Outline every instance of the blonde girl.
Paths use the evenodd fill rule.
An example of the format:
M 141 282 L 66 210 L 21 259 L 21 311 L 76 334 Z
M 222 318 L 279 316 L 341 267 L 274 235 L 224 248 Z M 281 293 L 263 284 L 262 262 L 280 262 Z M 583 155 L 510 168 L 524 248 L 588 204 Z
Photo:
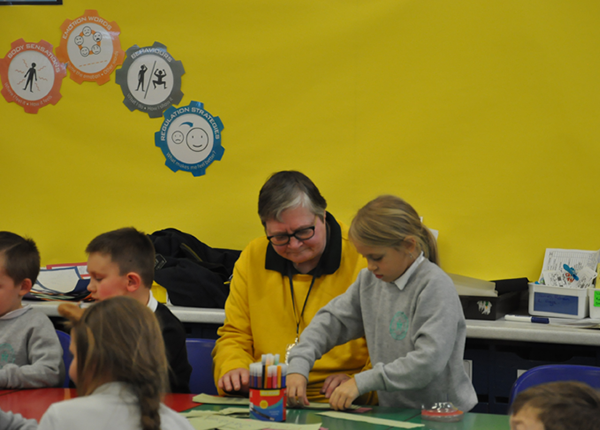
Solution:
M 469 411 L 477 402 L 475 391 L 463 367 L 463 356 L 466 337 L 466 327 L 460 302 L 452 281 L 438 266 L 438 255 L 435 239 L 412 206 L 398 197 L 388 195 L 378 197 L 359 210 L 350 227 L 349 234 L 358 252 L 367 259 L 368 268 L 361 271 L 357 279 L 344 294 L 335 298 L 319 311 L 301 337 L 299 344 L 291 350 L 287 381 L 289 402 L 292 406 L 306 404 L 305 388 L 307 375 L 313 364 L 325 352 L 352 339 L 365 336 L 373 368 L 359 373 L 335 389 L 329 400 L 332 407 L 339 410 L 348 408 L 354 399 L 366 392 L 377 390 L 380 406 L 412 408 L 420 409 L 422 405 L 438 402 L 453 402 L 460 410 Z
M 88 430 L 113 429 L 135 429 L 152 430 L 193 429 L 186 419 L 160 402 L 167 385 L 167 363 L 160 328 L 154 315 L 149 309 L 130 297 L 119 296 L 96 303 L 83 312 L 74 305 L 59 305 L 59 312 L 72 323 L 70 350 L 74 357 L 68 373 L 76 385 L 79 397 L 52 405 L 41 419 L 39 429 L 75 430 L 84 428 Z

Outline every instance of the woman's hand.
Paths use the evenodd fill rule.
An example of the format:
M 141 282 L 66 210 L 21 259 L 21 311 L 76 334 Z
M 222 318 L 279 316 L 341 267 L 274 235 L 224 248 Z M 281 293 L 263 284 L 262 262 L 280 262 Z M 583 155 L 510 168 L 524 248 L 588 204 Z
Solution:
M 340 385 L 334 390 L 329 400 L 331 407 L 335 410 L 344 410 L 349 408 L 354 400 L 359 396 L 359 392 L 354 378 L 351 378 Z
M 302 374 L 293 373 L 294 374 L 287 374 L 286 381 L 288 402 L 288 406 L 294 408 L 299 408 L 310 405 L 306 395 L 307 380 Z
M 349 375 L 342 373 L 337 373 L 328 376 L 325 381 L 320 391 L 328 399 L 330 398 L 334 390 L 344 382 L 351 378 Z
M 248 394 L 249 390 L 249 370 L 244 368 L 239 368 L 230 371 L 225 374 L 218 380 L 217 387 L 222 390 L 228 393 L 239 393 Z

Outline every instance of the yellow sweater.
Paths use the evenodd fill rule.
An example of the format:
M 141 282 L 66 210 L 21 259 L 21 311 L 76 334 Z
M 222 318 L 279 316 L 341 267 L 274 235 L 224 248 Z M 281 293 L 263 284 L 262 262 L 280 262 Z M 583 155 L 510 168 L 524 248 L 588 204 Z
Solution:
M 228 371 L 239 368 L 249 368 L 249 363 L 261 361 L 261 354 L 279 354 L 284 361 L 287 345 L 294 342 L 296 335 L 296 325 L 304 304 L 313 276 L 309 274 L 296 273 L 293 277 L 293 282 L 296 316 L 293 309 L 288 270 L 291 263 L 276 254 L 264 236 L 252 241 L 241 254 L 235 266 L 228 299 L 225 305 L 226 318 L 223 326 L 218 329 L 219 336 L 213 354 L 215 382 Z M 360 270 L 366 266 L 366 260 L 360 256 L 348 238 L 348 227 L 340 224 L 328 213 L 326 218 L 330 232 L 328 243 L 316 270 L 324 273 L 314 281 L 299 328 L 301 334 L 319 309 L 346 290 L 356 278 Z M 309 376 L 307 391 L 309 401 L 327 401 L 319 392 L 325 379 L 332 373 L 344 373 L 352 375 L 361 371 L 369 361 L 365 339 L 361 338 L 336 347 L 316 362 Z

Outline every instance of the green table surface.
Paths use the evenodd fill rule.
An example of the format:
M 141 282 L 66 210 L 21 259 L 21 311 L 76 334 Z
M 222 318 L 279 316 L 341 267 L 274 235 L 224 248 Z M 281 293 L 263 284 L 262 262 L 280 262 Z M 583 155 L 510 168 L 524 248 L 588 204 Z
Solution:
M 421 420 L 420 410 L 378 407 L 371 407 L 373 410 L 359 415 L 393 420 L 424 424 L 423 430 L 509 430 L 509 417 L 505 415 L 470 413 L 465 414 L 462 421 L 454 423 L 447 423 Z M 318 415 L 321 410 L 299 409 L 288 409 L 286 423 L 301 424 L 312 424 L 322 422 L 322 427 L 332 430 L 393 430 L 398 428 L 355 421 L 344 420 Z M 193 410 L 219 410 L 228 407 L 224 405 L 200 405 Z
M 475 413 L 468 413 L 464 415 L 463 420 L 453 423 L 446 423 L 423 420 L 421 419 L 420 414 L 408 420 L 408 422 L 424 424 L 423 430 L 509 430 L 510 428 L 508 415 L 502 415 Z

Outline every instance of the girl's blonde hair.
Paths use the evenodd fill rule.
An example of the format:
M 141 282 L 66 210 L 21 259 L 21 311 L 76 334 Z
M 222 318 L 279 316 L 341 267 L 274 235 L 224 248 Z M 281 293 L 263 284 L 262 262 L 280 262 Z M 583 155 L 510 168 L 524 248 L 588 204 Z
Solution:
M 77 389 L 80 396 L 88 395 L 101 385 L 108 382 L 122 382 L 127 383 L 138 399 L 141 413 L 142 429 L 147 430 L 160 430 L 159 406 L 168 385 L 168 367 L 162 335 L 156 317 L 148 308 L 132 298 L 124 296 L 117 296 L 94 304 L 78 316 L 77 311 L 63 305 L 58 309 L 72 324 L 71 336 L 75 343 L 77 363 Z
M 359 210 L 351 224 L 349 232 L 351 239 L 367 246 L 374 246 L 390 247 L 399 249 L 405 240 L 409 237 L 413 237 L 416 241 L 418 249 L 423 252 L 425 257 L 434 263 L 439 265 L 439 259 L 435 237 L 427 227 L 422 223 L 418 214 L 412 206 L 401 198 L 391 195 L 382 195 L 371 201 Z

